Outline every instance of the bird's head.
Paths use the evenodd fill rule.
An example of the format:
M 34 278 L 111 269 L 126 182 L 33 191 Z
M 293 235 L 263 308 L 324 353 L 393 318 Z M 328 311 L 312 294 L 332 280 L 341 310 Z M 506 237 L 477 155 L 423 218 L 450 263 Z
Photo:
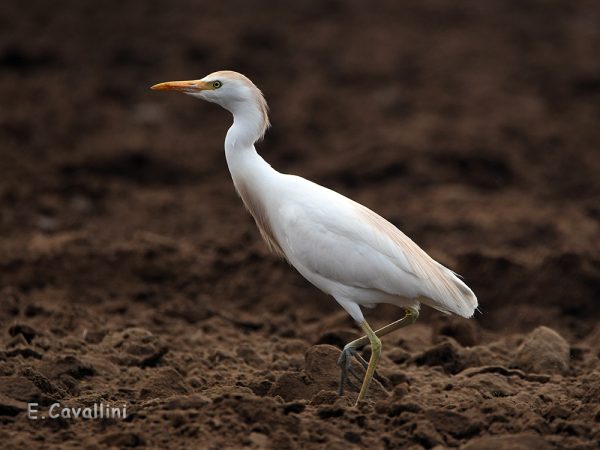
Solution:
M 154 90 L 177 91 L 211 102 L 218 104 L 235 115 L 256 115 L 260 122 L 260 137 L 264 134 L 269 125 L 267 104 L 262 93 L 250 79 L 240 73 L 232 71 L 219 71 L 210 74 L 201 79 L 194 80 L 165 82 L 157 84 L 150 88 Z

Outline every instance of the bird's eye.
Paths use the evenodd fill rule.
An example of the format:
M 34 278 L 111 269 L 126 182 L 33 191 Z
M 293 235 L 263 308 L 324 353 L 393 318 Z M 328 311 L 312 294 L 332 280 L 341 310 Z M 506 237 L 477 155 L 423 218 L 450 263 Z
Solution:
M 216 89 L 220 88 L 222 85 L 223 84 L 219 81 L 214 81 L 212 84 L 213 88 Z

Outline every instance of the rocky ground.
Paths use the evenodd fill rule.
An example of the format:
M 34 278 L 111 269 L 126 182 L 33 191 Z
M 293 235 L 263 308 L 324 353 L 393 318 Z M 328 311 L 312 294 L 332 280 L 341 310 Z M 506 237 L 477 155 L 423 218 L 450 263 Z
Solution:
M 3 448 L 334 448 L 597 449 L 600 443 L 600 127 L 600 9 L 595 1 L 379 1 L 234 2 L 152 1 L 65 2 L 64 6 L 41 1 L 0 4 L 0 437 Z M 147 87 L 159 81 L 195 78 L 226 67 L 246 73 L 263 89 L 271 106 L 273 127 L 258 149 L 278 170 L 300 174 L 352 197 L 387 217 L 439 260 L 463 275 L 479 297 L 481 312 L 468 322 L 425 309 L 418 323 L 384 338 L 379 381 L 373 384 L 368 401 L 354 408 L 355 391 L 336 396 L 339 347 L 359 335 L 357 327 L 333 300 L 320 293 L 268 251 L 232 188 L 221 147 L 230 118 L 226 112 L 187 97 L 150 92 Z M 28 420 L 27 402 L 83 407 L 101 402 L 127 406 L 127 420 Z M 402 311 L 385 305 L 366 313 L 374 327 L 396 320 Z

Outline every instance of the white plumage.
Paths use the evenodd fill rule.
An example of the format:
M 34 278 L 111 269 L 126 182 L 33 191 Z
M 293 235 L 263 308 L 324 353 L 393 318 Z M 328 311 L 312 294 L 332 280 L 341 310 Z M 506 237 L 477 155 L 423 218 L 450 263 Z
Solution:
M 342 366 L 341 392 L 350 365 L 348 358 L 356 354 L 355 349 L 369 341 L 374 346 L 370 363 L 363 362 L 368 368 L 358 400 L 364 397 L 378 357 L 375 347 L 381 347 L 377 337 L 417 319 L 420 302 L 446 313 L 451 313 L 470 318 L 477 307 L 477 298 L 467 285 L 450 270 L 434 260 L 410 239 L 388 221 L 364 206 L 338 193 L 297 176 L 279 173 L 261 158 L 253 144 L 262 137 L 268 126 L 267 106 L 262 94 L 250 80 L 236 72 L 220 71 L 199 80 L 161 83 L 152 87 L 158 90 L 176 90 L 219 104 L 232 113 L 234 121 L 225 138 L 226 159 L 237 191 L 255 220 L 260 231 L 270 249 L 286 259 L 309 281 L 324 292 L 333 296 L 340 304 L 365 330 L 367 337 L 354 341 L 346 346 L 339 361 Z M 406 317 L 377 332 L 371 330 L 364 318 L 360 306 L 371 307 L 379 303 L 389 303 L 406 308 Z

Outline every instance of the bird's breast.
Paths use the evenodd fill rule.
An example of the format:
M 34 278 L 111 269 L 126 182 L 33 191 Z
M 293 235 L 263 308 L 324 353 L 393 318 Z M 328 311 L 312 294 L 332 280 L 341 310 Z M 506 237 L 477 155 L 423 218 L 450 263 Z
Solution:
M 239 180 L 235 182 L 235 187 L 245 206 L 254 219 L 259 230 L 269 249 L 280 257 L 285 258 L 285 254 L 273 230 L 272 222 L 265 204 L 259 193 L 244 181 Z

